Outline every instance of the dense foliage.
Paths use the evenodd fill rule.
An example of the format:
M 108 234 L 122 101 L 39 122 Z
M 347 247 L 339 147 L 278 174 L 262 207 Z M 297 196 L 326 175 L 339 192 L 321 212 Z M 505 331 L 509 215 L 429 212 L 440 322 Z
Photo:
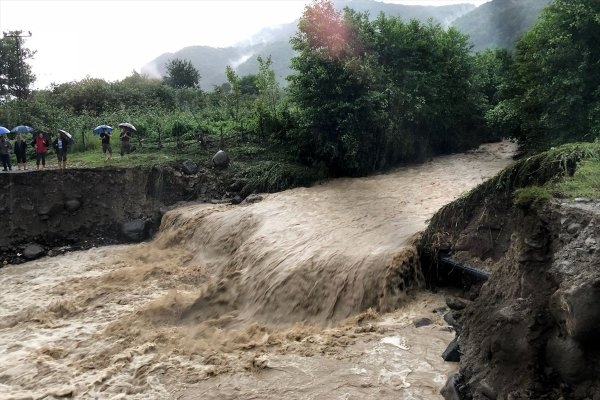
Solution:
M 271 57 L 257 57 L 258 74 L 242 75 L 229 65 L 225 69 L 227 81 L 208 92 L 199 88 L 200 71 L 195 70 L 189 61 L 173 60 L 170 72 L 162 81 L 135 73 L 120 81 L 112 82 L 92 78 L 54 85 L 50 89 L 34 91 L 28 96 L 17 96 L 17 90 L 27 90 L 33 77 L 26 60 L 34 53 L 20 45 L 24 70 L 29 74 L 21 89 L 5 83 L 17 79 L 14 37 L 2 40 L 0 50 L 8 55 L 2 60 L 0 124 L 9 127 L 24 124 L 53 133 L 61 128 L 75 134 L 77 151 L 98 148 L 98 139 L 91 131 L 95 125 L 131 122 L 139 129 L 135 137 L 138 149 L 183 148 L 188 143 L 234 143 L 248 157 L 253 154 L 269 155 L 267 162 L 270 177 L 279 166 L 297 162 L 334 176 L 366 174 L 427 156 L 469 149 L 484 141 L 514 136 L 529 151 L 546 148 L 569 141 L 596 139 L 600 132 L 598 96 L 600 92 L 600 4 L 591 0 L 555 0 L 542 15 L 538 23 L 517 44 L 515 52 L 501 48 L 472 53 L 469 38 L 452 28 L 446 29 L 432 22 L 407 21 L 381 14 L 376 19 L 348 8 L 338 12 L 329 0 L 316 0 L 306 8 L 291 43 L 295 51 L 288 88 L 280 88 Z
M 454 29 L 445 30 L 439 25 L 431 23 L 424 25 L 415 20 L 405 23 L 398 18 L 391 18 L 381 15 L 374 21 L 369 20 L 368 15 L 347 9 L 343 13 L 337 12 L 330 1 L 318 1 L 306 10 L 299 24 L 299 32 L 291 41 L 298 54 L 291 62 L 296 73 L 290 76 L 289 94 L 297 109 L 298 127 L 295 144 L 303 160 L 325 164 L 336 174 L 363 174 L 391 166 L 403 161 L 415 160 L 430 154 L 457 151 L 479 143 L 483 138 L 476 136 L 483 126 L 483 110 L 482 94 L 474 83 L 474 63 L 466 37 Z
M 35 79 L 35 77 L 30 66 L 27 61 L 33 57 L 35 53 L 24 46 L 24 37 L 28 37 L 21 31 L 5 32 L 0 40 L 0 104 L 14 97 L 23 98 L 29 94 L 29 88 Z
M 554 0 L 543 12 L 538 22 L 517 44 L 510 78 L 506 82 L 502 95 L 503 99 L 488 115 L 489 123 L 495 129 L 517 138 L 528 152 L 542 150 L 564 143 L 578 141 L 593 141 L 599 137 L 600 129 L 600 2 L 593 0 Z

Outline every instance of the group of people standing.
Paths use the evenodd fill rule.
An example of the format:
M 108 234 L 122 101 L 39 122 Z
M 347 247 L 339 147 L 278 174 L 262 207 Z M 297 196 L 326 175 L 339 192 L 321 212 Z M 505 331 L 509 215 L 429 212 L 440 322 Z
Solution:
M 46 155 L 51 145 L 54 149 L 58 159 L 58 169 L 66 169 L 68 147 L 70 146 L 71 140 L 64 134 L 60 130 L 52 144 L 46 132 L 40 131 L 33 139 L 30 144 L 35 149 L 36 168 L 40 170 L 40 165 L 43 170 L 46 166 Z M 0 135 L 0 160 L 2 163 L 3 171 L 12 171 L 11 152 L 15 153 L 18 170 L 27 170 L 27 150 L 28 144 L 24 139 L 21 133 L 16 135 L 14 149 L 6 135 Z
M 112 148 L 110 143 L 111 135 L 111 131 L 108 129 L 104 129 L 100 134 L 101 141 L 103 154 L 105 155 L 105 160 L 109 160 L 112 159 Z M 121 142 L 120 153 L 121 156 L 131 153 L 131 133 L 126 128 L 122 127 L 121 129 L 120 138 Z
M 40 130 L 29 144 L 35 149 L 36 169 L 46 168 L 46 156 L 51 145 L 58 157 L 58 169 L 66 169 L 68 149 L 72 142 L 70 138 L 64 132 L 59 130 L 54 141 L 50 142 L 50 138 L 48 133 Z M 27 152 L 28 144 L 20 133 L 15 136 L 14 149 L 6 134 L 0 136 L 0 161 L 3 167 L 3 171 L 12 171 L 11 153 L 14 152 L 16 158 L 18 170 L 27 170 Z M 130 154 L 132 150 L 131 145 L 131 133 L 127 128 L 123 127 L 119 137 L 121 142 L 120 151 L 121 156 Z M 106 160 L 112 159 L 112 149 L 110 144 L 111 134 L 111 129 L 104 129 L 100 135 L 102 146 L 102 150 Z

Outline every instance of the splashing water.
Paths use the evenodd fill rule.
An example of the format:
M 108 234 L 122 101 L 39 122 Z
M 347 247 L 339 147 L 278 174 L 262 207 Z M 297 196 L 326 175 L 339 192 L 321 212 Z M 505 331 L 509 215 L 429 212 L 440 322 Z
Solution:
M 239 206 L 194 204 L 172 210 L 164 216 L 160 233 L 153 242 L 127 246 L 109 246 L 0 269 L 0 399 L 69 397 L 102 399 L 123 398 L 134 399 L 195 398 L 328 399 L 368 397 L 436 399 L 447 374 L 455 365 L 444 363 L 439 356 L 454 334 L 446 330 L 442 318 L 430 312 L 443 304 L 443 296 L 416 290 L 420 283 L 418 260 L 411 241 L 437 209 L 508 165 L 514 148 L 510 143 L 498 143 L 465 154 L 442 157 L 422 165 L 398 169 L 390 173 L 362 179 L 343 179 L 266 196 L 262 202 Z M 434 324 L 416 329 L 411 321 L 426 315 Z

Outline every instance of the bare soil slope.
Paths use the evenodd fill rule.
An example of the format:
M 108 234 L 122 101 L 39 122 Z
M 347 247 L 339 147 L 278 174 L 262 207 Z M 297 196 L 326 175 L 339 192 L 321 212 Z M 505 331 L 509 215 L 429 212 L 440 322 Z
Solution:
M 489 279 L 480 289 L 479 296 L 463 311 L 459 341 L 462 354 L 459 375 L 453 377 L 461 399 L 600 399 L 600 348 L 596 339 L 600 328 L 600 200 L 554 201 L 547 203 L 513 203 L 513 189 L 531 184 L 542 184 L 554 175 L 565 173 L 561 163 L 555 164 L 554 173 L 534 161 L 527 169 L 526 159 L 464 198 L 443 208 L 435 217 L 423 236 L 421 248 L 424 257 L 433 260 L 439 252 L 447 253 L 457 260 L 492 273 Z M 434 264 L 424 265 L 427 276 L 434 278 L 440 272 Z M 456 399 L 455 394 L 450 391 L 446 399 Z

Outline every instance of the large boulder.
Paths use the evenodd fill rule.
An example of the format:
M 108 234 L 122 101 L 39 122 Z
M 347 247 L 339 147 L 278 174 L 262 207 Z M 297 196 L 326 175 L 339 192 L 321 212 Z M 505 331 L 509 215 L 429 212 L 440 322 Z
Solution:
M 121 231 L 125 239 L 131 242 L 140 242 L 147 238 L 148 232 L 146 221 L 142 219 L 135 219 L 137 220 L 128 221 L 122 224 Z
M 221 150 L 220 150 L 213 156 L 212 161 L 212 163 L 213 167 L 218 168 L 226 168 L 229 164 L 230 160 L 228 155 L 225 151 Z
M 185 175 L 194 175 L 198 172 L 199 168 L 197 163 L 196 163 L 191 160 L 186 160 L 182 162 L 182 170 Z
M 39 258 L 45 255 L 46 253 L 45 249 L 40 245 L 35 243 L 29 245 L 25 248 L 23 252 L 23 256 L 28 260 L 31 260 Z

